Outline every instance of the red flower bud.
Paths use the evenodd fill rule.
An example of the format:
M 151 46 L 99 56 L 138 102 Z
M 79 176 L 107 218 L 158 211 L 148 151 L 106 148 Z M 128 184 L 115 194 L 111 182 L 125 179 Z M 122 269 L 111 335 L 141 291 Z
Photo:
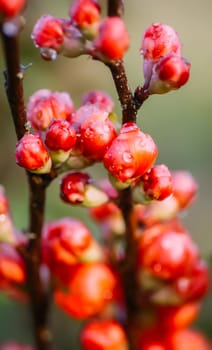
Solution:
M 174 287 L 181 299 L 184 300 L 189 301 L 198 300 L 205 296 L 209 288 L 210 280 L 209 274 L 209 270 L 205 262 L 201 260 L 198 260 L 191 271 L 186 275 L 180 277 L 174 281 Z
M 52 92 L 46 89 L 42 89 L 35 92 L 30 98 L 27 107 L 27 118 L 31 123 L 34 129 L 41 131 L 47 129 L 51 123 L 53 119 L 69 119 L 72 113 L 74 108 L 73 103 L 70 97 L 67 93 L 63 92 Z
M 189 326 L 195 320 L 199 313 L 200 308 L 200 304 L 196 302 L 192 302 L 177 306 L 163 306 L 159 307 L 157 311 L 158 315 L 158 320 L 162 325 L 163 323 L 163 327 L 167 329 L 167 333 L 174 330 L 178 330 L 183 329 Z
M 87 158 L 93 161 L 101 161 L 106 151 L 114 139 L 117 135 L 115 127 L 108 117 L 107 119 L 107 113 L 97 109 L 94 113 L 89 116 L 84 120 L 80 126 L 80 142 L 79 146 L 83 155 Z
M 0 0 L 0 18 L 3 14 L 3 16 L 8 17 L 12 17 L 18 15 L 23 9 L 26 3 L 26 0 Z
M 60 190 L 61 190 L 60 195 L 62 199 L 66 202 L 73 204 L 82 204 L 85 198 L 86 185 L 91 184 L 92 180 L 90 176 L 86 173 L 76 172 L 74 173 L 70 173 L 66 175 L 62 178 Z
M 106 60 L 117 60 L 122 58 L 127 50 L 129 46 L 129 37 L 124 23 L 122 19 L 118 17 L 109 17 L 101 21 L 99 28 L 99 32 L 97 37 L 94 41 L 95 54 Z
M 25 168 L 29 171 L 42 174 L 50 172 L 51 166 L 51 160 L 40 135 L 36 134 L 25 134 L 19 141 L 16 145 L 16 150 L 15 154 L 16 158 L 16 163 L 20 166 Z
M 76 142 L 76 133 L 75 131 L 68 121 L 60 119 L 56 119 L 58 120 L 53 120 L 53 121 L 47 130 L 45 137 L 45 143 L 50 150 L 55 151 L 64 150 L 62 151 L 67 151 L 71 150 L 74 146 Z
M 59 220 L 53 221 L 45 225 L 42 234 L 42 252 L 43 262 L 48 265 L 51 271 L 57 276 L 63 280 L 66 279 L 66 275 L 71 267 L 78 262 L 81 255 L 85 253 L 90 246 L 92 241 L 92 236 L 90 232 L 86 226 L 78 220 L 70 218 L 64 218 Z
M 64 34 L 62 22 L 62 19 L 48 15 L 43 15 L 37 22 L 34 27 L 33 30 L 32 35 L 32 39 L 37 47 L 43 48 L 47 48 L 55 50 L 57 52 L 59 52 L 64 39 Z
M 145 32 L 142 41 L 141 52 L 145 59 L 158 60 L 162 57 L 168 54 L 172 53 L 176 54 L 180 56 L 181 54 L 181 44 L 178 35 L 173 28 L 168 25 L 160 23 L 155 23 L 148 27 Z
M 112 99 L 106 92 L 98 90 L 94 90 L 85 94 L 82 99 L 82 105 L 88 104 L 92 104 L 96 106 L 97 106 L 97 108 L 108 113 L 111 113 L 114 107 L 114 103 Z
M 139 248 L 139 261 L 142 267 L 150 271 L 153 275 L 163 279 L 173 279 L 177 277 L 182 276 L 191 271 L 194 267 L 199 257 L 198 249 L 186 231 L 182 228 L 172 227 L 168 225 L 164 225 L 156 225 L 144 231 L 141 237 Z
M 81 204 L 87 207 L 95 207 L 104 203 L 108 201 L 108 196 L 102 191 L 93 185 L 92 184 L 92 178 L 86 173 L 76 172 L 74 173 L 70 173 L 64 176 L 61 183 L 61 189 L 60 196 L 64 201 L 73 205 Z
M 142 133 L 139 128 L 133 123 L 127 123 L 122 126 L 120 133 L 113 141 L 111 145 L 104 155 L 104 165 L 112 175 L 114 175 L 119 181 L 124 182 L 129 180 L 131 181 L 141 176 L 150 169 L 156 159 L 158 153 L 157 148 L 155 144 L 150 135 Z
M 164 165 L 157 165 L 152 168 L 146 173 L 143 175 L 142 180 L 143 186 L 145 193 L 149 198 L 157 200 L 162 200 L 168 197 L 172 192 L 172 177 L 170 172 L 168 168 Z
M 116 279 L 114 275 L 110 269 L 106 264 L 100 263 L 89 263 L 85 264 L 81 264 L 76 266 L 69 279 L 69 283 L 66 285 L 67 289 L 67 293 L 57 290 L 54 294 L 56 304 L 66 312 L 72 316 L 76 318 L 86 318 L 94 315 L 102 311 L 104 307 L 113 297 L 114 288 L 116 283 Z
M 174 350 L 211 350 L 211 347 L 209 343 L 203 335 L 197 331 L 186 329 L 187 330 L 182 330 L 178 331 L 168 334 L 166 345 L 167 345 L 167 349 Z
M 150 94 L 161 94 L 166 93 L 172 90 L 178 89 L 182 86 L 185 85 L 189 78 L 190 72 L 190 63 L 185 59 L 174 54 L 170 54 L 161 58 L 153 67 L 151 79 L 149 85 L 148 90 Z
M 6 281 L 6 283 L 24 284 L 26 279 L 25 270 L 25 266 L 23 261 L 19 254 L 17 252 L 15 248 L 9 244 L 5 243 L 1 243 L 0 248 L 0 290 Z
M 185 171 L 176 171 L 172 173 L 173 183 L 173 192 L 174 196 L 176 199 L 180 208 L 182 209 L 188 207 L 194 200 L 197 192 L 198 186 L 195 180 L 191 174 L 189 172 Z
M 82 29 L 85 29 L 89 27 L 100 20 L 100 6 L 96 0 L 75 0 L 71 5 L 70 7 L 69 14 L 70 17 L 72 22 Z
M 95 349 L 102 350 L 127 350 L 128 348 L 126 336 L 123 329 L 119 323 L 113 320 L 97 320 L 89 323 L 84 327 L 81 333 L 81 342 L 84 350 L 90 350 Z

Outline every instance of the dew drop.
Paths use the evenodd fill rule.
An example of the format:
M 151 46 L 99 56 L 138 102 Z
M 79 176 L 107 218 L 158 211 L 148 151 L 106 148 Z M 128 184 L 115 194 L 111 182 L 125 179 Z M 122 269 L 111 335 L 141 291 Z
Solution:
M 47 60 L 51 61 L 56 60 L 57 56 L 57 52 L 55 50 L 47 48 L 41 48 L 40 51 L 42 57 L 46 60 Z
M 133 159 L 133 157 L 131 153 L 126 151 L 124 153 L 123 151 L 122 158 L 125 163 L 131 163 Z

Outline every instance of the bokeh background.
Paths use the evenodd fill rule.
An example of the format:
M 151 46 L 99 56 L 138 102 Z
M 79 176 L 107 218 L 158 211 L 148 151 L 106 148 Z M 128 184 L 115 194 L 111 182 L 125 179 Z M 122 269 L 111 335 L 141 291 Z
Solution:
M 190 82 L 181 90 L 160 96 L 152 96 L 144 105 L 139 114 L 138 122 L 141 128 L 152 135 L 159 148 L 159 157 L 158 162 L 167 164 L 171 169 L 186 169 L 191 171 L 199 184 L 199 190 L 197 200 L 183 220 L 197 242 L 204 257 L 209 258 L 212 252 L 212 155 L 212 69 L 211 65 L 212 59 L 212 0 L 195 1 L 189 0 L 125 0 L 125 19 L 131 39 L 131 46 L 125 58 L 126 69 L 130 85 L 134 90 L 137 85 L 142 83 L 142 62 L 139 52 L 142 34 L 148 25 L 154 22 L 163 22 L 173 26 L 178 33 L 183 44 L 183 56 L 189 59 L 192 65 Z M 29 0 L 27 8 L 24 14 L 26 21 L 26 26 L 21 36 L 21 62 L 25 65 L 32 62 L 32 67 L 27 70 L 24 82 L 26 102 L 31 94 L 38 89 L 45 88 L 61 91 L 69 91 L 77 108 L 83 94 L 92 89 L 103 89 L 110 93 L 116 104 L 116 112 L 120 116 L 120 109 L 113 83 L 109 71 L 104 65 L 85 56 L 75 59 L 60 57 L 54 62 L 47 62 L 41 59 L 38 51 L 34 46 L 30 38 L 31 31 L 36 20 L 43 14 L 51 14 L 56 16 L 67 17 L 67 12 L 70 1 L 66 0 L 55 1 L 49 0 Z M 11 204 L 11 208 L 14 221 L 17 227 L 24 228 L 27 224 L 27 187 L 23 170 L 15 166 L 14 150 L 16 138 L 5 95 L 4 88 L 3 73 L 0 77 L 0 182 L 4 185 Z M 32 337 L 28 308 L 24 306 L 0 296 L 0 342 L 6 339 L 11 339 L 31 343 Z M 58 180 L 56 180 L 48 190 L 47 210 L 46 215 L 47 220 L 55 219 L 69 215 L 81 218 L 98 235 L 98 230 L 94 223 L 90 221 L 85 210 L 76 209 L 62 203 L 59 198 Z M 73 328 L 78 329 L 80 324 L 74 326 L 69 318 L 57 310 L 53 310 L 51 317 L 52 326 L 55 332 L 55 343 L 61 349 L 77 349 L 77 342 L 73 334 Z M 212 338 L 212 298 L 210 292 L 204 303 L 200 317 L 196 325 Z M 104 169 L 99 165 L 90 170 L 99 178 L 104 176 Z M 0 70 L 3 71 L 4 67 L 2 51 L 0 51 Z M 106 1 L 100 1 L 104 13 Z

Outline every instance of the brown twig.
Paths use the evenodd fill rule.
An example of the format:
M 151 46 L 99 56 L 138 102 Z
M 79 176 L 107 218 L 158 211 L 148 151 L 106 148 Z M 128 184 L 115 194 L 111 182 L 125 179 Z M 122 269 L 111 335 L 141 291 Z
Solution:
M 131 333 L 132 325 L 136 318 L 138 310 L 137 298 L 136 294 L 138 289 L 137 286 L 137 282 L 135 274 L 136 266 L 137 242 L 135 236 L 134 227 L 132 221 L 132 215 L 133 205 L 131 187 L 119 192 L 119 206 L 122 212 L 126 227 L 126 231 L 125 235 L 126 239 L 126 248 L 124 260 L 117 267 L 122 277 L 124 288 L 127 312 L 126 329 L 128 336 L 130 350 L 134 349 L 133 339 Z M 120 60 L 115 62 L 109 62 L 105 63 L 111 72 L 118 95 L 122 110 L 122 124 L 128 122 L 132 122 L 136 123 L 137 111 L 142 105 L 144 101 L 148 98 L 148 94 L 144 91 L 142 87 L 138 87 L 133 94 L 129 86 L 123 62 Z M 123 16 L 124 8 L 122 0 L 108 0 L 108 16 Z
M 6 71 L 4 72 L 5 78 L 5 87 L 9 104 L 18 140 L 25 134 L 26 130 L 26 115 L 24 101 L 23 82 L 22 84 L 23 75 L 20 67 L 19 56 L 20 58 L 19 52 L 18 37 L 10 37 L 5 34 L 1 26 L 1 33 L 6 65 Z
M 48 350 L 52 349 L 50 332 L 48 326 L 48 315 L 50 298 L 41 279 L 40 272 L 41 259 L 40 257 L 41 247 L 40 243 L 41 237 L 41 232 L 44 220 L 45 204 L 45 197 L 46 187 L 56 175 L 53 171 L 50 175 L 40 176 L 27 173 L 28 177 L 29 191 L 29 226 L 28 230 L 29 236 L 29 242 L 23 255 L 25 258 L 27 274 L 27 286 L 31 304 L 32 316 L 34 323 L 34 329 L 36 344 L 38 350 Z M 20 69 L 18 36 L 8 36 L 4 31 L 3 27 L 0 28 L 6 65 L 5 78 L 5 84 L 8 101 L 15 127 L 17 138 L 20 139 L 27 131 L 27 121 L 24 101 L 23 80 L 23 71 Z

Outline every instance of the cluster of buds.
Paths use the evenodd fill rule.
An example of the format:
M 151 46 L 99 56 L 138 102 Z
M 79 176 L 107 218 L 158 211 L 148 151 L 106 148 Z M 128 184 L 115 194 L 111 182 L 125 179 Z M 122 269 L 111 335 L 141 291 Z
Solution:
M 196 342 L 196 349 L 207 350 L 212 349 L 207 341 L 199 332 L 191 330 L 189 327 L 198 316 L 202 299 L 208 291 L 209 285 L 209 272 L 206 263 L 202 260 L 197 246 L 193 241 L 190 234 L 182 225 L 179 219 L 179 214 L 190 206 L 196 196 L 197 185 L 190 173 L 183 171 L 168 172 L 167 168 L 163 165 L 154 167 L 141 177 L 141 183 L 135 185 L 132 189 L 143 186 L 143 192 L 150 202 L 143 204 L 134 204 L 131 220 L 137 248 L 135 269 L 137 290 L 134 292 L 137 305 L 137 315 L 132 326 L 133 341 L 136 349 L 143 350 L 159 349 L 164 350 L 173 350 L 190 349 L 190 343 Z M 125 226 L 121 211 L 116 204 L 117 192 L 109 183 L 103 182 L 100 187 L 105 190 L 111 201 L 90 210 L 92 216 L 100 226 L 104 243 L 111 261 L 116 260 L 125 261 L 124 238 Z M 89 340 L 95 343 L 102 332 L 96 330 L 95 336 L 92 331 Z M 125 311 L 125 305 L 121 304 L 123 315 Z M 111 248 L 111 237 L 115 242 Z M 83 340 L 84 349 L 89 349 L 86 345 Z M 120 319 L 117 311 L 115 319 Z M 98 321 L 100 328 L 102 322 Z M 84 330 L 81 335 L 84 337 Z M 168 194 L 167 198 L 164 193 Z
M 113 106 L 113 102 L 110 96 L 101 91 L 93 91 L 83 96 L 81 108 L 75 110 L 70 96 L 64 92 L 52 92 L 46 89 L 42 89 L 34 93 L 30 98 L 27 107 L 27 118 L 35 132 L 31 133 L 26 133 L 19 141 L 16 146 L 16 161 L 19 166 L 23 167 L 29 171 L 40 174 L 46 174 L 50 172 L 52 167 L 56 169 L 63 165 L 65 170 L 72 169 L 79 169 L 96 162 L 102 161 L 104 154 L 117 134 L 116 126 L 112 121 L 110 117 Z
M 113 17 L 101 18 L 101 10 L 100 5 L 97 0 L 76 0 L 72 2 L 68 11 L 69 19 L 55 17 L 48 15 L 42 16 L 37 22 L 33 30 L 32 38 L 36 46 L 40 48 L 40 51 L 43 58 L 48 60 L 52 60 L 56 58 L 58 53 L 68 57 L 75 57 L 84 54 L 90 54 L 93 56 L 98 57 L 106 61 L 121 59 L 129 46 L 129 37 L 123 20 L 118 17 Z
M 133 285 L 137 287 L 134 292 L 132 324 L 127 331 L 136 350 L 188 350 L 194 342 L 197 350 L 212 349 L 202 335 L 188 328 L 198 315 L 199 305 L 209 286 L 209 274 L 208 269 L 191 237 L 179 220 L 179 214 L 192 203 L 198 187 L 192 176 L 186 172 L 171 172 L 164 164 L 154 165 L 158 155 L 158 148 L 151 136 L 145 133 L 133 121 L 122 124 L 120 131 L 114 121 L 113 102 L 109 95 L 101 91 L 92 91 L 83 96 L 80 107 L 76 110 L 69 94 L 42 89 L 31 95 L 27 108 L 27 119 L 34 131 L 25 134 L 16 145 L 16 161 L 18 165 L 35 174 L 49 174 L 52 169 L 58 174 L 66 172 L 60 182 L 60 197 L 65 203 L 89 207 L 91 216 L 98 222 L 102 236 L 102 245 L 95 240 L 91 232 L 81 221 L 68 217 L 47 223 L 43 226 L 41 241 L 41 258 L 42 266 L 52 280 L 54 300 L 57 306 L 72 317 L 87 321 L 81 332 L 82 347 L 86 350 L 98 349 L 105 350 L 127 350 L 129 346 L 124 326 L 128 321 L 128 299 L 125 294 L 126 281 L 119 267 L 126 258 L 126 238 L 127 224 L 131 226 L 134 238 L 134 258 Z M 100 4 L 95 0 L 74 0 L 70 6 L 67 19 L 45 15 L 40 18 L 33 29 L 32 37 L 43 58 L 53 61 L 59 53 L 70 58 L 86 53 L 105 62 L 122 59 L 129 45 L 129 38 L 123 21 L 118 17 L 102 18 Z M 154 24 L 145 31 L 141 50 L 144 57 L 144 89 L 149 94 L 161 94 L 180 87 L 188 81 L 190 65 L 181 55 L 181 45 L 177 34 L 171 27 L 161 24 Z M 7 288 L 11 290 L 25 284 L 25 264 L 17 250 L 5 240 L 0 246 L 0 289 Z M 89 174 L 80 170 L 97 162 L 102 162 L 109 174 L 109 178 L 96 186 Z M 127 223 L 120 207 L 120 192 L 130 187 L 132 201 Z M 8 206 L 3 193 L 0 197 L 0 212 L 7 224 L 8 240 L 13 241 L 13 230 L 9 226 Z
M 83 319 L 90 317 L 102 312 L 108 304 L 114 297 L 116 286 L 116 277 L 110 266 L 103 249 L 92 236 L 88 228 L 78 220 L 69 218 L 64 218 L 45 225 L 42 236 L 42 248 L 43 262 L 49 269 L 55 280 L 54 300 L 57 305 L 67 313 L 73 317 Z
M 181 56 L 181 44 L 177 33 L 170 26 L 160 23 L 153 23 L 145 32 L 142 40 L 141 53 L 144 59 L 143 64 L 144 80 L 145 78 L 144 89 L 147 90 L 149 94 L 162 94 L 173 90 L 178 89 L 188 81 L 190 72 L 190 65 L 188 61 Z

